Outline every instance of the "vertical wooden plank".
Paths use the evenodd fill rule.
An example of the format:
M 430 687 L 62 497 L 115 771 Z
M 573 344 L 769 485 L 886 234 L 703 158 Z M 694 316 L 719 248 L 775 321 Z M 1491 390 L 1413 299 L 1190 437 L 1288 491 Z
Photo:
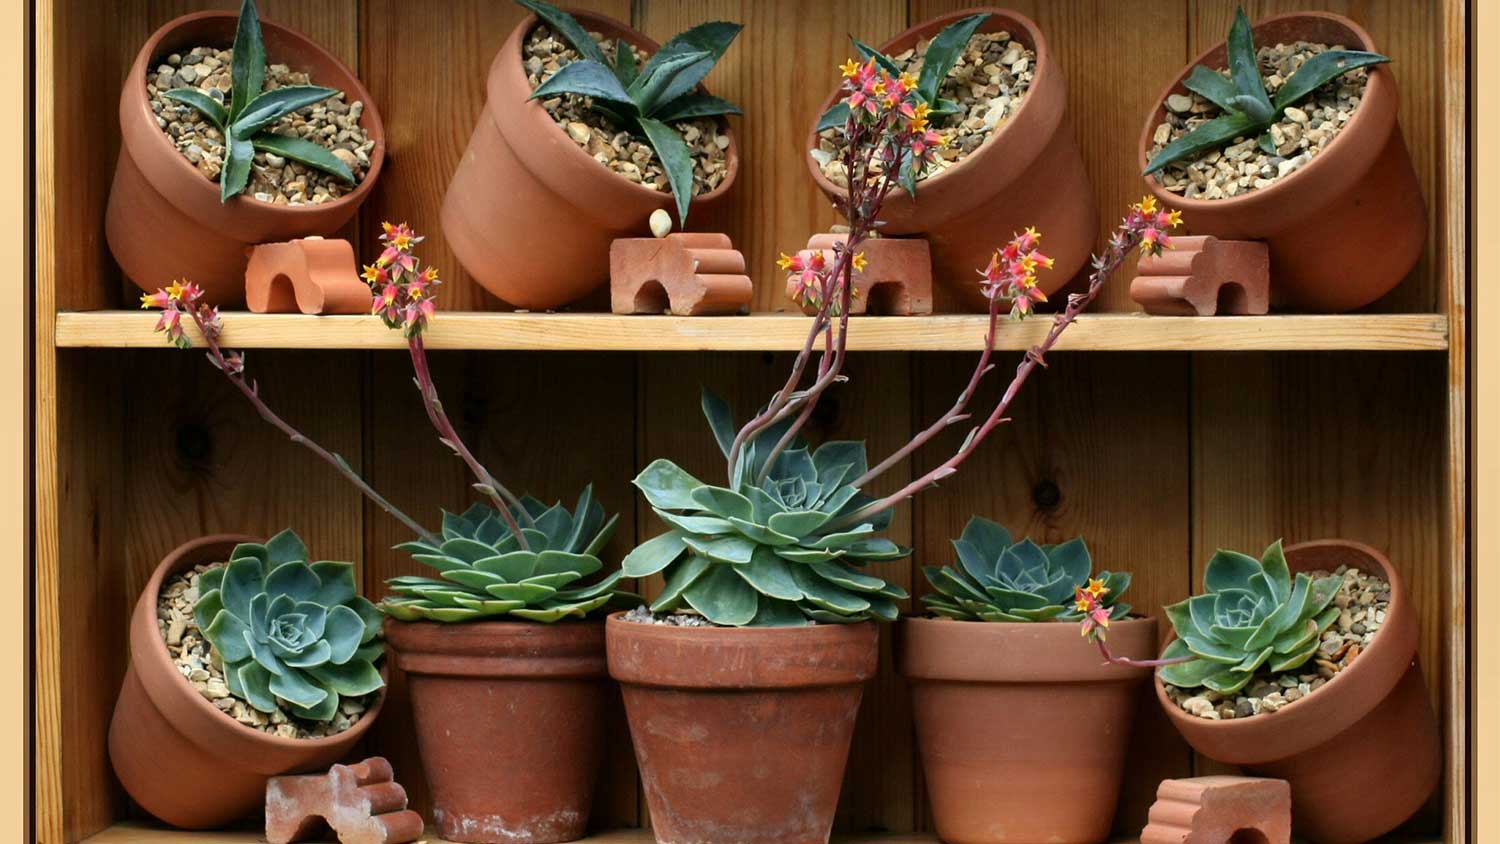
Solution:
M 1328 538 L 1356 539 L 1383 551 L 1403 577 L 1417 605 L 1420 633 L 1418 657 L 1434 700 L 1442 700 L 1445 644 L 1451 631 L 1444 605 L 1444 585 L 1450 576 L 1443 554 L 1443 461 L 1433 459 L 1445 437 L 1445 366 L 1441 356 L 1410 354 L 1299 353 L 1279 355 L 1195 354 L 1193 444 L 1193 553 L 1195 589 L 1201 578 L 1201 565 L 1219 547 L 1256 553 L 1279 537 L 1291 542 Z
M 1449 239 L 1447 219 L 1451 210 L 1445 187 L 1445 136 L 1455 134 L 1447 142 L 1461 142 L 1463 120 L 1452 122 L 1453 114 L 1445 106 L 1445 97 L 1462 94 L 1445 79 L 1444 30 L 1445 3 L 1397 0 L 1253 0 L 1242 4 L 1252 20 L 1276 14 L 1316 10 L 1330 11 L 1352 18 L 1369 32 L 1380 51 L 1394 59 L 1391 67 L 1400 88 L 1400 124 L 1429 209 L 1428 244 L 1419 263 L 1402 284 L 1370 308 L 1382 312 L 1431 312 L 1438 308 L 1444 285 L 1441 259 Z M 1189 58 L 1224 40 L 1239 0 L 1189 0 Z
M 742 156 L 737 180 L 722 212 L 706 215 L 692 227 L 726 232 L 746 258 L 749 273 L 756 283 L 753 311 L 785 310 L 784 274 L 774 267 L 778 251 L 792 252 L 805 245 L 811 234 L 827 230 L 838 218 L 807 171 L 805 142 L 822 102 L 838 82 L 836 66 L 850 55 L 849 34 L 876 44 L 905 28 L 905 0 L 825 0 L 812 9 L 798 0 L 704 0 L 688 3 L 647 0 L 639 4 L 638 28 L 659 41 L 698 23 L 719 18 L 741 23 L 746 27 L 707 81 L 710 90 L 742 107 L 745 116 L 730 119 Z
M 727 400 L 739 422 L 749 418 L 785 382 L 793 356 L 782 354 L 651 354 L 642 357 L 639 463 L 643 465 L 664 456 L 705 481 L 722 483 L 726 472 L 725 460 L 712 438 L 700 410 L 700 386 L 708 386 Z M 881 674 L 865 689 L 837 819 L 840 831 L 877 830 L 907 831 L 913 828 L 914 754 L 906 693 L 890 664 L 890 629 L 882 630 Z M 810 442 L 818 443 L 832 439 L 867 439 L 871 456 L 877 460 L 908 440 L 911 402 L 908 355 L 892 353 L 853 354 L 846 369 L 851 383 L 831 388 L 805 429 Z M 871 572 L 911 590 L 912 561 L 904 560 L 872 566 Z M 642 542 L 666 529 L 643 501 L 636 502 Z M 904 506 L 897 513 L 888 535 L 899 544 L 911 545 L 911 517 Z M 909 480 L 909 469 L 901 466 L 872 486 L 872 491 L 892 491 Z M 654 576 L 641 589 L 650 598 L 660 593 L 661 579 Z
M 1128 599 L 1138 612 L 1156 617 L 1163 637 L 1168 627 L 1158 608 L 1187 596 L 1189 546 L 1188 361 L 1184 354 L 1062 354 L 1049 356 L 1049 367 L 1034 374 L 1009 414 L 1015 421 L 996 430 L 953 477 L 919 497 L 922 518 L 916 558 L 926 565 L 949 564 L 956 559 L 949 543 L 975 514 L 1001 522 L 1016 536 L 1029 536 L 1039 542 L 1056 542 L 1082 535 L 1088 543 L 1097 567 L 1134 573 Z M 1138 835 L 1159 780 L 1188 773 L 1187 749 L 1143 687 L 1117 820 L 1118 833 Z M 919 357 L 922 410 L 917 428 L 947 410 L 973 370 L 974 355 L 924 355 Z M 1009 381 L 1019 357 L 1003 355 L 970 406 L 977 419 L 988 413 Z M 950 430 L 919 454 L 918 473 L 940 462 L 958 448 L 969 427 L 961 425 Z M 916 592 L 932 591 L 921 577 Z
M 1061 3 L 1048 0 L 1017 0 L 1003 5 L 1029 17 L 1038 25 L 1060 65 L 1069 86 L 1068 112 L 1082 152 L 1100 214 L 1098 250 L 1121 219 L 1128 204 L 1139 200 L 1145 191 L 1137 166 L 1135 145 L 1158 92 L 1186 59 L 1182 46 L 1188 40 L 1183 0 L 1140 0 L 1128 3 L 1093 0 Z M 1130 271 L 1121 271 L 1118 282 L 1103 290 L 1093 309 L 1098 312 L 1137 311 L 1127 292 Z M 976 5 L 968 0 L 911 0 L 911 24 Z M 995 232 L 997 245 L 1010 237 L 1012 232 Z
M 430 358 L 447 413 L 474 454 L 504 483 L 519 494 L 529 492 L 546 501 L 573 502 L 589 482 L 608 513 L 622 515 L 615 536 L 603 555 L 606 567 L 614 567 L 634 543 L 635 530 L 629 479 L 634 477 L 635 362 L 632 355 L 588 353 L 433 353 Z M 405 353 L 372 355 L 365 404 L 369 481 L 397 506 L 422 523 L 437 524 L 440 509 L 460 512 L 477 499 L 465 466 L 438 442 L 411 381 L 411 365 Z M 621 708 L 615 706 L 610 715 L 610 745 L 591 821 L 595 828 L 635 826 L 637 817 L 635 767 Z M 386 712 L 374 729 L 376 747 L 393 762 L 412 798 L 413 807 L 430 816 L 431 800 L 423 780 L 403 681 L 396 671 Z M 400 523 L 366 504 L 367 593 L 384 595 L 383 581 L 396 575 L 430 572 L 392 547 L 411 538 Z
M 366 243 L 374 243 L 382 220 L 405 221 L 428 237 L 422 248 L 428 262 L 444 270 L 444 307 L 451 310 L 494 310 L 501 303 L 471 279 L 448 248 L 440 230 L 439 214 L 446 189 L 484 106 L 487 71 L 498 49 L 527 12 L 513 3 L 493 0 L 448 0 L 438 9 L 418 11 L 412 4 L 395 0 L 369 0 L 363 3 L 362 79 L 380 108 L 386 126 L 388 166 L 360 213 Z M 631 0 L 579 0 L 561 5 L 599 12 L 627 22 L 631 16 Z

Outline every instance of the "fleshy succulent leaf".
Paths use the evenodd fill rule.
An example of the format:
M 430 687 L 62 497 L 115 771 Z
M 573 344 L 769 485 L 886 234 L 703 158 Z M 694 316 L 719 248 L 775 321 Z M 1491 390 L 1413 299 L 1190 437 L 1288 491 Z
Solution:
M 566 40 L 582 56 L 587 60 L 603 64 L 607 61 L 601 49 L 588 32 L 573 16 L 551 4 L 537 0 L 515 0 L 518 4 L 532 12 L 552 30 Z
M 918 91 L 922 99 L 930 103 L 938 98 L 939 89 L 957 61 L 964 53 L 970 40 L 978 28 L 991 16 L 987 12 L 966 17 L 947 26 L 932 39 L 926 52 L 918 82 Z

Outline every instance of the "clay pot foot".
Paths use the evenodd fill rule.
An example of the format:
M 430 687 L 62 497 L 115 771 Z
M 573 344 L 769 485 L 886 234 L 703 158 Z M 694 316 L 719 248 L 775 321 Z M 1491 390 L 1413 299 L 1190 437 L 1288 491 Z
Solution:
M 871 238 L 864 241 L 860 248 L 867 262 L 864 270 L 853 275 L 854 294 L 851 299 L 850 315 L 872 314 L 881 315 L 925 315 L 933 312 L 932 265 L 929 243 L 924 239 Z M 816 234 L 809 240 L 805 252 L 822 251 L 826 260 L 832 263 L 835 245 L 847 243 L 847 233 Z M 799 305 L 804 313 L 812 316 L 818 309 L 810 305 Z M 787 297 L 792 299 L 796 281 L 788 279 Z
M 745 273 L 745 260 L 726 235 L 707 233 L 672 233 L 663 238 L 624 238 L 613 241 L 610 248 L 611 311 L 616 314 L 660 314 L 666 311 L 678 316 L 733 315 L 749 308 L 753 290 L 751 279 Z
M 393 780 L 393 769 L 384 757 L 372 757 L 353 765 L 336 764 L 325 774 L 272 777 L 266 788 L 266 837 L 268 844 L 289 844 L 321 837 L 325 828 L 332 830 L 341 844 L 403 844 L 420 838 L 425 828 L 420 814 L 407 809 L 407 795 L 404 788 Z
M 1270 292 L 1269 251 L 1262 242 L 1224 240 L 1211 236 L 1185 236 L 1172 239 L 1173 248 L 1158 256 L 1141 258 L 1129 294 L 1148 314 L 1213 316 L 1219 313 L 1233 315 L 1263 315 L 1269 311 Z
M 1230 776 L 1206 776 L 1194 778 L 1164 780 L 1159 786 L 1156 801 L 1149 810 L 1148 823 L 1140 835 L 1140 844 L 1220 844 L 1255 841 L 1259 844 L 1291 844 L 1291 803 L 1289 785 L 1283 780 Z
M 346 240 L 309 237 L 283 242 L 256 245 L 247 250 L 249 257 L 245 280 L 247 305 L 253 313 L 347 314 L 366 314 L 370 311 L 371 288 L 359 278 L 353 246 Z

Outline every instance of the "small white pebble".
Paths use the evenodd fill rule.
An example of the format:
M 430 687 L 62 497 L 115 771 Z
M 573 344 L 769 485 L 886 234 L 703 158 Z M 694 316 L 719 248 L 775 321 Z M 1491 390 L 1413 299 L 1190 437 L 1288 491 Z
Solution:
M 652 212 L 649 219 L 650 230 L 655 238 L 665 238 L 672 230 L 673 225 L 671 217 L 668 211 L 659 208 Z

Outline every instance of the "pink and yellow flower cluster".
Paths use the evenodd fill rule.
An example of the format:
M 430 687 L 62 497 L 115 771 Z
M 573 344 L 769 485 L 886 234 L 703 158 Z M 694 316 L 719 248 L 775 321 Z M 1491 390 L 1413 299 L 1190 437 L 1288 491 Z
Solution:
M 1034 304 L 1048 301 L 1045 293 L 1037 284 L 1036 269 L 1052 269 L 1054 260 L 1039 250 L 1041 235 L 1033 228 L 1028 228 L 994 253 L 988 266 L 979 273 L 982 277 L 981 288 L 985 296 L 991 300 L 1008 299 L 1012 301 L 1011 318 L 1020 319 L 1031 313 Z
M 1130 207 L 1121 229 L 1114 236 L 1110 245 L 1123 247 L 1132 236 L 1137 237 L 1141 255 L 1155 256 L 1172 247 L 1169 231 L 1182 223 L 1180 211 L 1159 208 L 1154 197 L 1148 196 Z
M 371 313 L 380 316 L 389 328 L 401 328 L 408 337 L 418 335 L 435 315 L 434 291 L 441 282 L 436 267 L 423 267 L 414 253 L 415 246 L 424 240 L 405 223 L 395 224 L 384 222 L 380 241 L 384 248 L 375 262 L 364 267 L 362 277 L 373 290 Z
M 840 66 L 851 120 L 868 125 L 887 124 L 891 143 L 911 152 L 913 163 L 918 165 L 931 162 L 940 150 L 948 146 L 948 137 L 932 129 L 928 123 L 930 108 L 917 94 L 917 79 L 907 72 L 892 76 L 872 58 L 863 65 L 851 59 Z M 887 158 L 899 157 L 890 153 Z
M 1091 642 L 1104 640 L 1110 623 L 1111 610 L 1103 604 L 1103 597 L 1110 592 L 1101 579 L 1090 578 L 1086 587 L 1082 586 L 1075 587 L 1075 597 L 1074 610 L 1083 615 L 1080 633 Z

